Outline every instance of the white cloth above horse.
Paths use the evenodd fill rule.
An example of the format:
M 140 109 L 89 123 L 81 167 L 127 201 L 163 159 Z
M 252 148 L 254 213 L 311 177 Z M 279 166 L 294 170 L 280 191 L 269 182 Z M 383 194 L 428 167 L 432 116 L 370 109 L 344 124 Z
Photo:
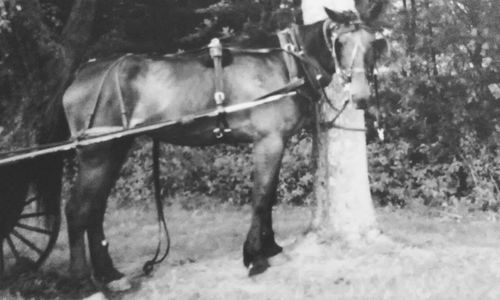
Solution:
M 303 19 L 305 24 L 311 24 L 328 18 L 324 10 L 324 7 L 337 11 L 356 11 L 355 5 L 353 0 L 302 0 L 302 6 Z

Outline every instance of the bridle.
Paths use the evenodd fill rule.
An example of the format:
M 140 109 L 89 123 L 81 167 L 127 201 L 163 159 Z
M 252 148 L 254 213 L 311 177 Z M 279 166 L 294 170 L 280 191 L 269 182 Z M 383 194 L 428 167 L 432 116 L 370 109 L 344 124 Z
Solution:
M 347 99 L 345 99 L 341 109 L 338 109 L 338 114 L 331 123 L 335 121 L 345 109 L 349 103 L 352 103 L 352 89 L 351 85 L 353 76 L 355 74 L 362 74 L 366 76 L 367 72 L 365 68 L 354 67 L 356 57 L 361 50 L 362 53 L 366 52 L 366 48 L 357 41 L 354 46 L 347 68 L 343 68 L 336 49 L 336 44 L 339 38 L 343 35 L 363 29 L 372 32 L 371 28 L 366 25 L 358 18 L 345 26 L 340 26 L 328 18 L 323 24 L 323 36 L 326 44 L 333 58 L 335 70 L 334 73 L 340 79 L 343 90 L 347 95 Z M 384 141 L 384 127 L 383 129 L 380 113 L 380 106 L 378 86 L 378 78 L 376 70 L 374 70 L 370 77 L 370 80 L 374 88 L 375 97 L 377 107 L 376 120 L 374 126 L 381 141 Z
M 338 39 L 343 35 L 357 31 L 361 29 L 364 29 L 371 32 L 371 29 L 358 19 L 347 25 L 347 27 L 341 26 L 328 19 L 323 23 L 323 35 L 327 46 L 332 56 L 334 62 L 335 70 L 334 74 L 338 74 L 345 84 L 351 83 L 353 74 L 366 74 L 365 68 L 354 67 L 356 57 L 359 52 L 366 52 L 366 47 L 357 42 L 354 46 L 347 68 L 343 68 L 339 57 L 335 48 Z

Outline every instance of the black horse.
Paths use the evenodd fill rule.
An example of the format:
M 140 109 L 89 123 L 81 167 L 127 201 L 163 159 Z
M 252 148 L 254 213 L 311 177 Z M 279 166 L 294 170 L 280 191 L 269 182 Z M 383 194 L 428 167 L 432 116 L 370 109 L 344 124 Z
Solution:
M 150 133 L 153 137 L 168 143 L 193 146 L 210 145 L 222 142 L 233 143 L 253 143 L 254 183 L 252 192 L 253 210 L 251 224 L 243 249 L 243 260 L 251 275 L 259 274 L 269 267 L 268 258 L 278 254 L 283 250 L 275 241 L 272 223 L 272 207 L 276 202 L 276 189 L 283 152 L 288 139 L 305 123 L 311 112 L 307 95 L 320 96 L 313 90 L 319 86 L 314 75 L 339 73 L 350 82 L 350 91 L 354 102 L 370 97 L 369 77 L 377 58 L 387 47 L 386 41 L 375 39 L 375 33 L 366 25 L 380 13 L 380 7 L 376 6 L 361 17 L 356 13 L 339 13 L 327 9 L 329 19 L 310 25 L 295 27 L 295 38 L 304 53 L 295 56 L 283 51 L 223 51 L 221 81 L 226 105 L 238 104 L 258 98 L 288 84 L 294 74 L 307 79 L 306 85 L 301 87 L 298 94 L 278 101 L 225 116 L 223 129 L 232 129 L 221 139 L 216 137 L 212 130 L 219 125 L 217 120 L 209 119 L 188 123 L 171 130 L 162 130 Z M 125 127 L 129 128 L 161 121 L 179 119 L 186 115 L 217 108 L 213 97 L 216 90 L 214 64 L 206 52 L 199 52 L 160 57 L 129 55 L 120 58 L 86 63 L 78 72 L 63 96 L 64 111 L 72 138 L 78 138 L 82 132 L 104 128 Z M 87 234 L 94 277 L 107 284 L 125 276 L 114 267 L 105 242 L 103 223 L 107 198 L 134 139 L 126 138 L 117 140 L 77 149 L 78 173 L 72 195 L 66 206 L 70 248 L 70 273 L 77 279 L 89 279 L 91 270 L 86 261 L 84 234 Z M 297 68 L 295 74 L 290 69 L 290 57 Z M 275 46 L 279 47 L 279 41 L 275 35 Z

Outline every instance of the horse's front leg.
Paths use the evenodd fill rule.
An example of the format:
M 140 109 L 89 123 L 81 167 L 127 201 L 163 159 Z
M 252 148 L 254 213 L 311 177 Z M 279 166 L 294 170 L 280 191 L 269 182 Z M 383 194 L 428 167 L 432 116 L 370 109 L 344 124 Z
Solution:
M 250 268 L 249 275 L 252 276 L 263 272 L 269 267 L 268 258 L 280 253 L 283 249 L 275 242 L 272 224 L 272 206 L 276 203 L 277 185 L 279 177 L 279 172 L 284 149 L 284 141 L 282 136 L 278 135 L 269 135 L 254 144 L 254 184 L 252 193 L 253 211 L 251 225 L 243 249 L 244 262 L 245 266 Z

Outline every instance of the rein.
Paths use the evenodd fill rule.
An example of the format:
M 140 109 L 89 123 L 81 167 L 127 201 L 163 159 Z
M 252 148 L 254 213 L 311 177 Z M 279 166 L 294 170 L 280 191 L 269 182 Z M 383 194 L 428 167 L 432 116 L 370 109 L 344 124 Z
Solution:
M 383 142 L 385 139 L 385 125 L 383 121 L 383 117 L 381 116 L 380 109 L 381 105 L 380 103 L 379 88 L 378 73 L 375 69 L 374 74 L 373 81 L 375 97 L 375 100 L 377 108 L 375 116 L 376 119 L 374 123 L 375 129 L 376 129 L 379 140 Z
M 150 275 L 153 270 L 154 265 L 158 264 L 164 261 L 168 255 L 170 251 L 171 242 L 169 233 L 163 208 L 163 204 L 161 198 L 160 173 L 160 163 L 159 159 L 160 153 L 160 144 L 158 139 L 154 137 L 153 142 L 152 154 L 153 158 L 153 180 L 155 199 L 155 204 L 157 209 L 158 229 L 158 233 L 160 237 L 157 246 L 154 257 L 146 262 L 143 266 L 143 271 L 146 275 Z M 161 242 L 161 238 L 162 230 L 165 234 L 166 246 L 165 251 L 161 257 L 159 258 L 162 244 Z

